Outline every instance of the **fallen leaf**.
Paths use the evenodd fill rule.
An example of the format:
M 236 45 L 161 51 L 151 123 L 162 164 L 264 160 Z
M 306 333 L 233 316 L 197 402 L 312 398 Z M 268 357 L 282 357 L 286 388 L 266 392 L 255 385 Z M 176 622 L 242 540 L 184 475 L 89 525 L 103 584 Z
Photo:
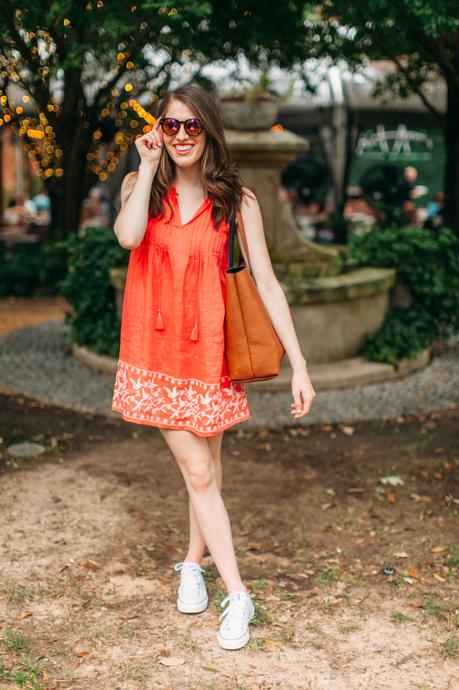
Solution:
M 415 493 L 410 493 L 409 496 L 416 502 L 420 502 L 422 501 L 427 502 L 431 502 L 432 500 L 433 499 L 429 496 L 425 495 L 419 495 Z
M 405 552 L 397 552 L 392 555 L 397 558 L 407 558 L 408 556 L 409 555 Z
M 172 657 L 168 656 L 170 657 L 164 657 L 159 659 L 159 663 L 166 666 L 179 666 L 184 664 L 185 663 L 185 659 L 178 657 Z
M 403 579 L 406 582 L 411 585 L 414 583 L 414 578 L 413 578 L 409 576 L 404 576 Z
M 396 475 L 388 475 L 383 477 L 379 478 L 379 481 L 384 484 L 393 486 L 404 485 L 404 483 L 400 476 Z
M 391 491 L 387 490 L 386 490 L 385 494 L 387 502 L 391 504 L 395 504 L 397 501 L 397 497 L 395 493 Z
M 421 576 L 417 570 L 413 567 L 408 567 L 407 570 L 408 575 L 419 581 L 421 580 Z
M 164 648 L 160 650 L 160 656 L 165 657 L 169 657 L 170 655 L 170 651 L 168 648 Z
M 270 431 L 268 430 L 270 429 L 263 429 L 258 432 L 258 436 L 259 438 L 263 438 L 267 436 L 269 436 Z
M 28 617 L 33 616 L 33 612 L 30 610 L 25 610 L 27 611 L 23 611 L 19 616 L 17 616 L 16 620 L 22 620 Z
M 203 669 L 210 672 L 219 673 L 220 671 L 220 669 L 212 667 L 206 666 L 202 666 L 202 670 Z
M 101 569 L 103 567 L 98 563 L 92 560 L 88 560 L 83 563 L 83 567 L 84 567 L 89 570 L 97 571 Z
M 258 542 L 252 542 L 248 544 L 248 548 L 251 550 L 260 550 L 263 548 L 263 544 Z
M 321 505 L 322 510 L 323 509 L 327 509 L 333 506 L 335 504 L 331 503 L 325 503 Z
M 446 581 L 445 578 L 444 578 L 439 575 L 435 573 L 433 573 L 433 576 L 438 582 L 443 583 Z
M 134 619 L 138 617 L 138 614 L 134 613 L 129 614 L 129 613 L 127 614 L 121 614 L 119 617 L 119 619 L 125 621 Z
M 79 657 L 83 657 L 89 653 L 88 651 L 84 650 L 75 650 L 75 655 Z
M 267 644 L 282 646 L 282 643 L 279 641 L 268 638 L 263 639 L 263 641 Z
M 432 547 L 430 550 L 431 553 L 440 553 L 444 552 L 448 550 L 448 547 L 444 545 L 440 545 L 438 546 Z
M 410 603 L 409 601 L 409 606 L 415 608 L 421 608 L 423 607 L 423 603 L 418 601 L 411 601 Z
M 354 427 L 345 425 L 340 425 L 339 428 L 345 435 L 353 435 L 355 431 Z

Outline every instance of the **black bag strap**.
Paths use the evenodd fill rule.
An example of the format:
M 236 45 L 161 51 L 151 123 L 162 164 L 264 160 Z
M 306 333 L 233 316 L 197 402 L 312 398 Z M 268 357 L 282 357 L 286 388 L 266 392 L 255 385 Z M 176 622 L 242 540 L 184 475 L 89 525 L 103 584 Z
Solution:
M 230 222 L 230 229 L 228 247 L 228 268 L 234 268 L 234 245 L 237 234 L 238 225 L 236 212 L 234 212 L 231 217 Z M 245 265 L 245 260 L 240 247 L 240 241 L 238 237 L 237 245 L 238 249 L 238 262 L 237 266 Z M 250 264 L 248 268 L 252 275 Z

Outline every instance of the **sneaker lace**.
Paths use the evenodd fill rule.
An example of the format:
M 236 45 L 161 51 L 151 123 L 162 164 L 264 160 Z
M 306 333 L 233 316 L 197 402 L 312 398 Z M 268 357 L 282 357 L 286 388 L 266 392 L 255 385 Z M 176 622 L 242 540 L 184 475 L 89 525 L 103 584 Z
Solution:
M 205 573 L 205 569 L 202 568 L 199 564 L 190 562 L 180 562 L 174 565 L 174 571 L 183 571 L 182 575 L 186 573 L 186 575 L 193 577 L 196 586 L 196 590 L 199 591 L 201 582 L 200 573 Z
M 233 592 L 224 598 L 220 605 L 223 608 L 227 603 L 229 604 L 222 614 L 220 615 L 220 619 L 225 619 L 225 626 L 230 627 L 235 627 L 239 628 L 244 627 L 247 622 L 247 602 L 246 597 L 242 597 L 240 592 Z

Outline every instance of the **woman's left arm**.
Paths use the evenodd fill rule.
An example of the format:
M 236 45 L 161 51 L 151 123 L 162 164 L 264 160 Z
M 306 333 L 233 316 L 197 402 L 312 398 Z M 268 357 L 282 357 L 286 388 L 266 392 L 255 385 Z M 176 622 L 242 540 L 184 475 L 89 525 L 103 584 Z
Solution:
M 273 270 L 265 238 L 262 217 L 258 202 L 252 191 L 244 187 L 244 199 L 241 206 L 241 212 L 245 227 L 250 257 L 249 263 L 241 245 L 241 250 L 247 265 L 251 266 L 253 276 L 259 292 L 274 327 L 284 347 L 292 369 L 292 393 L 294 401 L 291 405 L 291 412 L 294 418 L 298 418 L 308 413 L 315 396 L 315 392 L 313 388 L 307 371 L 306 360 L 301 350 L 296 333 L 289 305 L 284 292 Z

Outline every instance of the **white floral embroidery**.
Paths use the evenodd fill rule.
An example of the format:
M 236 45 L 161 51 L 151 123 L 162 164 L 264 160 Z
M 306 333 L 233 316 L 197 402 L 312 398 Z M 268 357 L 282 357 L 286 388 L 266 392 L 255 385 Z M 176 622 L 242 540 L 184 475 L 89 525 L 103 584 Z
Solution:
M 119 359 L 113 395 L 112 409 L 121 413 L 124 418 L 134 422 L 173 428 L 189 429 L 201 434 L 214 434 L 234 424 L 250 417 L 246 393 L 243 384 L 234 382 L 228 377 L 222 377 L 219 383 L 208 383 L 195 379 L 178 379 L 163 373 L 141 369 Z

